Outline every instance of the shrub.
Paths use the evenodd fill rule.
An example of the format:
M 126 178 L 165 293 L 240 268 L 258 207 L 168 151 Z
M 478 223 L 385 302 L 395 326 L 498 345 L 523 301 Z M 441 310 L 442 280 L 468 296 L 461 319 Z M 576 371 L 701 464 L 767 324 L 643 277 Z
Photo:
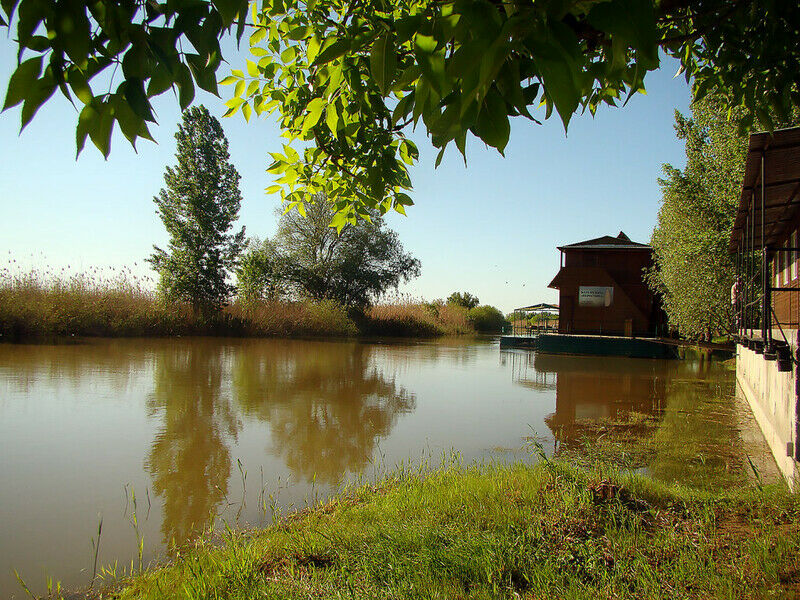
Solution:
M 477 331 L 483 333 L 498 333 L 503 331 L 504 327 L 509 324 L 503 315 L 497 308 L 487 305 L 481 305 L 473 308 L 469 310 L 468 315 L 469 320 Z

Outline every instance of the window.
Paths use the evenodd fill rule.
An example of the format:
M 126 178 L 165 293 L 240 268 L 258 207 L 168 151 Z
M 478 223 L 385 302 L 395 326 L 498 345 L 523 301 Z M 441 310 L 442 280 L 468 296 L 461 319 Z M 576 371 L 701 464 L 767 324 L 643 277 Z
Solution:
M 793 249 L 790 254 L 791 282 L 797 279 L 798 272 L 797 271 L 797 251 L 795 250 L 797 247 L 797 230 L 792 232 L 790 240 L 790 244 Z
M 779 259 L 780 253 L 776 253 L 772 261 L 772 264 L 773 284 L 774 288 L 779 286 Z
M 782 276 L 783 284 L 787 286 L 790 282 L 789 275 L 790 255 L 785 249 L 789 247 L 789 241 L 788 238 L 784 245 L 784 250 L 785 251 L 781 252 L 782 258 L 782 263 L 783 267 Z

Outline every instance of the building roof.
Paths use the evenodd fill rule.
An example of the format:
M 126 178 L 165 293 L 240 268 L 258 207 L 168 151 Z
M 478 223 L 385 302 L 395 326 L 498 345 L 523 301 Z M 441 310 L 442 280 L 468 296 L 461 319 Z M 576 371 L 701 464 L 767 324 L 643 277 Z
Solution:
M 762 223 L 764 228 L 763 245 L 770 246 L 781 240 L 786 234 L 786 228 L 794 221 L 800 208 L 800 134 L 800 126 L 775 131 L 771 134 L 767 132 L 755 133 L 750 136 L 738 209 L 728 248 L 733 254 L 743 240 L 745 228 L 749 229 L 750 237 L 746 244 L 756 249 L 762 248 Z M 763 182 L 761 177 L 763 156 Z M 764 197 L 762 202 L 762 188 Z
M 559 310 L 559 306 L 554 304 L 541 303 L 539 304 L 533 305 L 517 308 L 513 310 L 518 311 L 527 311 L 542 310 L 540 311 L 547 310 Z
M 649 245 L 631 241 L 629 237 L 624 232 L 620 231 L 616 237 L 610 236 L 605 236 L 563 246 L 557 248 L 562 251 L 567 250 L 594 249 L 626 249 L 651 250 Z

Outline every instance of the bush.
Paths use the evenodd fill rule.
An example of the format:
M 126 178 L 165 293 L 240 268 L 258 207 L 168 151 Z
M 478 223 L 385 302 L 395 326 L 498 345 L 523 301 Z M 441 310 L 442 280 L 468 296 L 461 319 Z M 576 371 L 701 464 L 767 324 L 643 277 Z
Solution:
M 468 313 L 468 318 L 475 330 L 481 333 L 499 333 L 509 324 L 503 315 L 497 308 L 487 305 L 482 305 L 470 309 Z

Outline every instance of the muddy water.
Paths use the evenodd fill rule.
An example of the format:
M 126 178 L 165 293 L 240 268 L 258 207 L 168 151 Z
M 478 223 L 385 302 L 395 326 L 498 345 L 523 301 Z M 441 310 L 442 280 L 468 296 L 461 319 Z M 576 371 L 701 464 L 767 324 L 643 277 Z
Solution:
M 420 343 L 375 343 L 266 340 L 182 339 L 98 341 L 69 345 L 0 345 L 0 598 L 24 597 L 12 569 L 16 569 L 35 592 L 43 592 L 48 575 L 74 589 L 90 582 L 99 522 L 102 518 L 98 563 L 128 569 L 146 564 L 188 541 L 211 522 L 245 525 L 269 524 L 274 508 L 284 513 L 331 494 L 347 481 L 372 478 L 402 463 L 436 462 L 445 452 L 458 451 L 465 460 L 534 460 L 525 443 L 535 438 L 549 454 L 574 445 L 581 423 L 647 414 L 655 425 L 642 434 L 658 440 L 658 451 L 647 467 L 656 477 L 711 486 L 746 479 L 745 452 L 768 474 L 771 464 L 746 412 L 733 396 L 733 374 L 715 363 L 548 356 L 521 351 L 500 351 L 496 341 L 454 340 Z M 710 443 L 709 432 L 721 443 Z

